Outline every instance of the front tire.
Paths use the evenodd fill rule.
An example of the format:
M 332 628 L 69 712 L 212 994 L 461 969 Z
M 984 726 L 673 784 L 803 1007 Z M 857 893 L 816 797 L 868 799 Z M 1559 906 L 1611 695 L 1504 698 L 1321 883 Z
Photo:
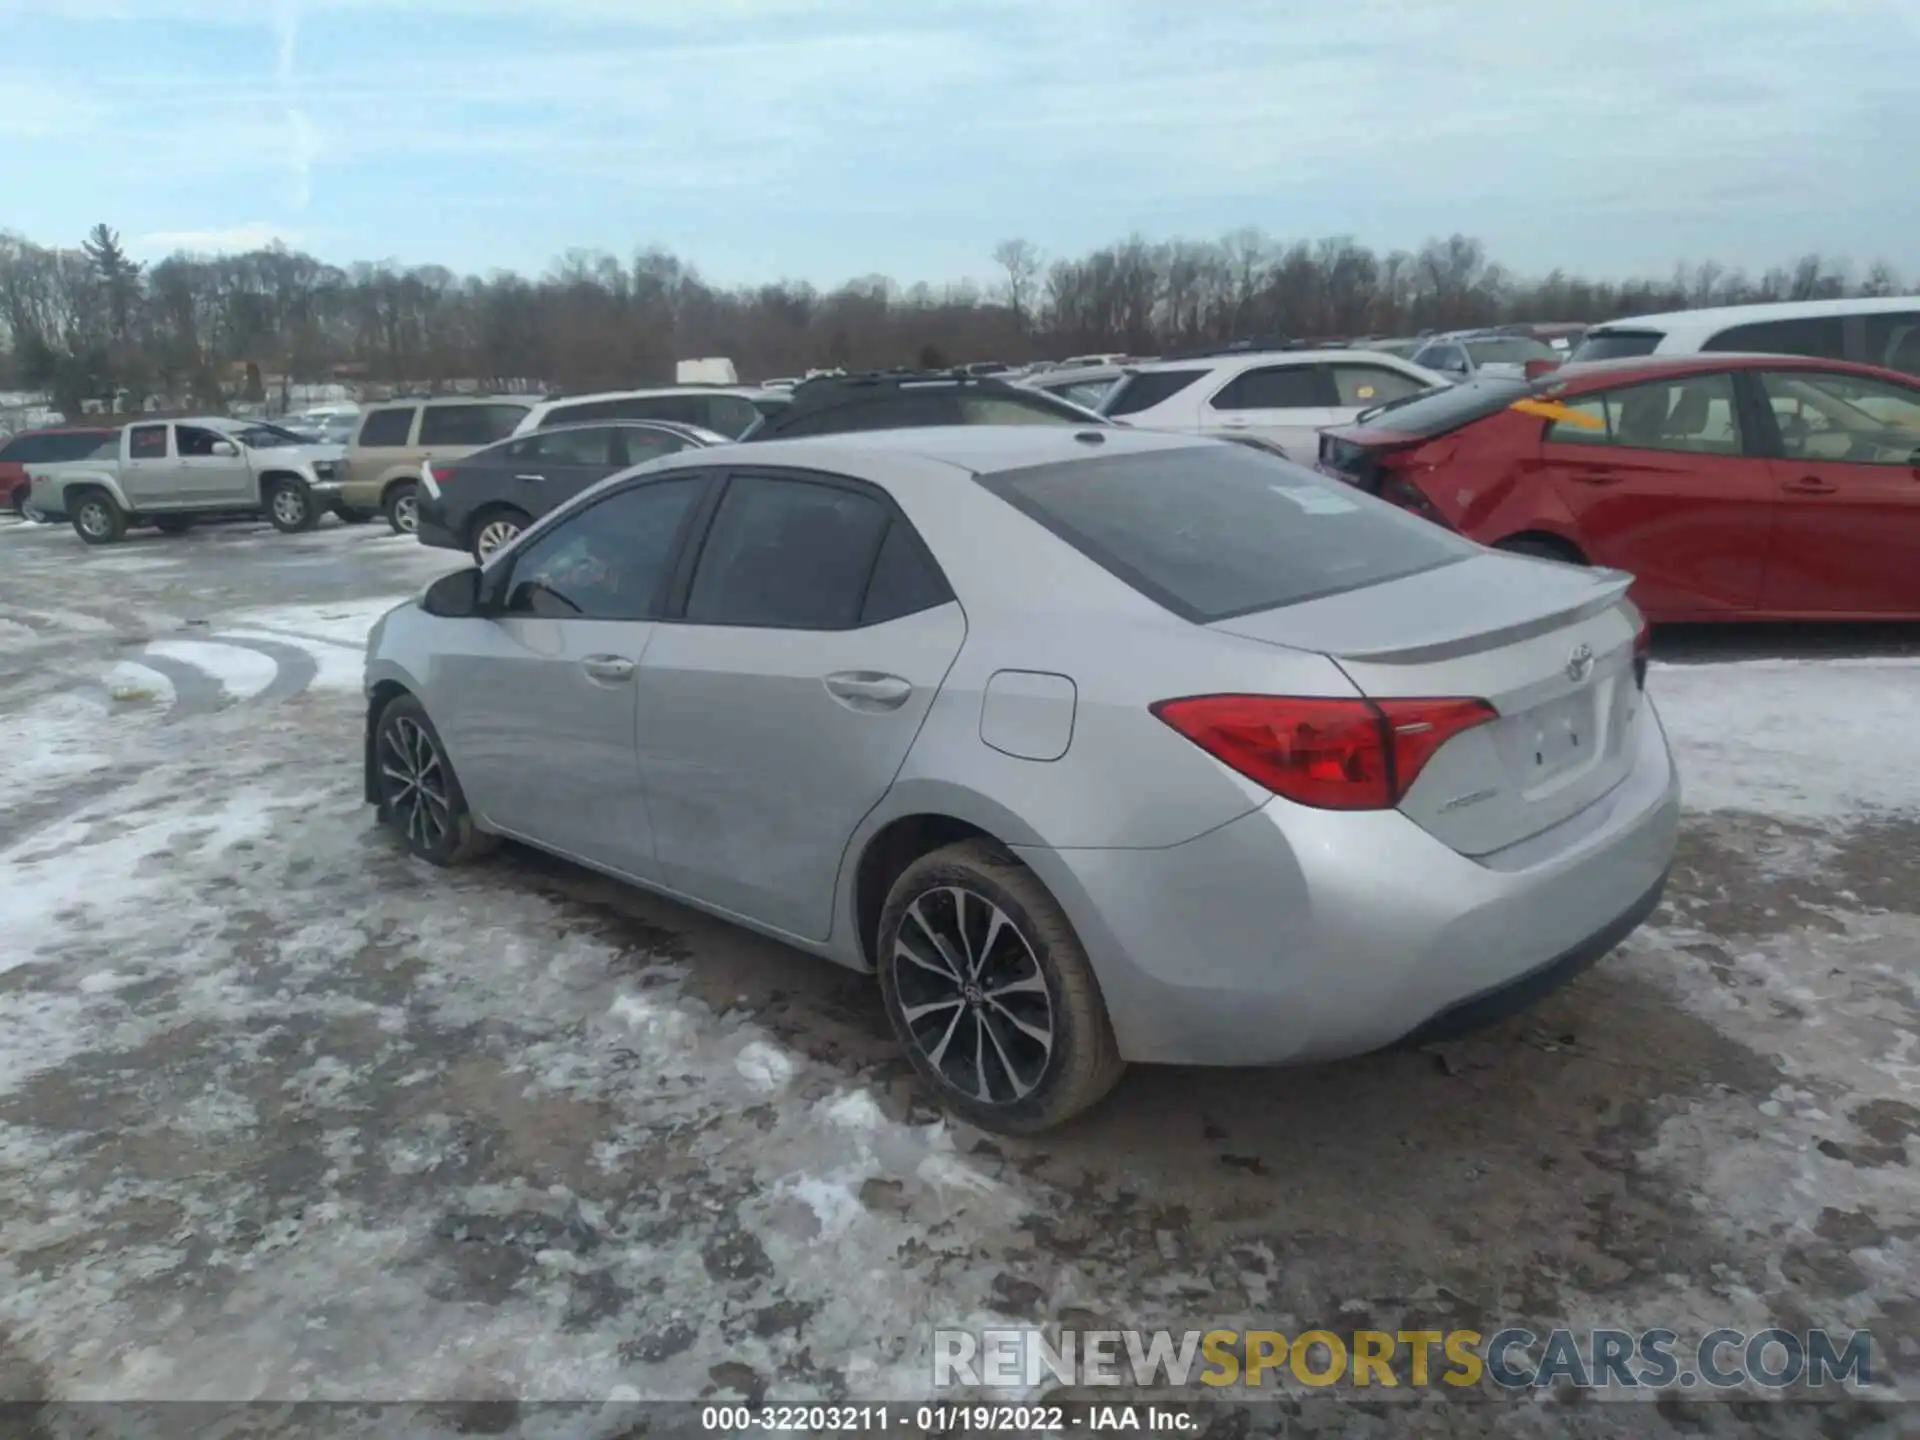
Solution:
M 393 534 L 416 535 L 418 527 L 418 486 L 411 481 L 395 483 L 386 493 L 383 509 Z
M 115 543 L 124 537 L 128 522 L 126 514 L 113 499 L 103 491 L 85 491 L 73 505 L 71 523 L 77 534 L 88 544 L 99 545 Z
M 297 533 L 312 530 L 319 523 L 319 511 L 308 486 L 296 480 L 282 480 L 273 483 L 266 496 L 266 510 L 268 519 L 275 529 L 283 533 Z
M 918 1073 L 946 1107 L 981 1129 L 1006 1134 L 1029 1134 L 1060 1125 L 1100 1101 L 1118 1081 L 1124 1067 L 1090 961 L 1060 906 L 1032 872 L 989 840 L 968 840 L 934 851 L 909 866 L 892 887 L 881 916 L 876 958 L 887 1015 Z
M 382 712 L 375 731 L 375 754 L 382 819 L 395 828 L 412 854 L 438 866 L 454 866 L 473 860 L 493 848 L 497 840 L 477 830 L 442 742 L 421 704 L 409 694 L 396 697 Z
M 484 564 L 491 555 L 514 539 L 523 530 L 532 523 L 532 518 L 521 511 L 511 508 L 501 508 L 485 512 L 476 519 L 471 529 L 469 550 L 477 564 Z

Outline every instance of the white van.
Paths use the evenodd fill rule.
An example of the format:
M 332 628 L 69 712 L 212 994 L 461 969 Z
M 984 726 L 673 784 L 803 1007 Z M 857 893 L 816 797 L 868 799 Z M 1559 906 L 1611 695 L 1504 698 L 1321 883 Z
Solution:
M 1744 305 L 1629 317 L 1593 326 L 1573 353 L 1569 363 L 1669 354 L 1709 352 L 1776 353 L 1862 362 L 1920 375 L 1920 295 Z

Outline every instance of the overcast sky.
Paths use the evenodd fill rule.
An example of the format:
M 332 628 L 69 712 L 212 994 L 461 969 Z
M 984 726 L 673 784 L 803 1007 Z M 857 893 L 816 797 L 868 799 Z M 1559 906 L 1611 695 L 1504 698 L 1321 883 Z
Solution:
M 1709 258 L 1757 270 L 1812 249 L 1920 273 L 1920 0 L 1205 0 L 0 0 L 0 226 L 68 245 L 105 219 L 140 253 L 239 247 L 278 237 L 336 262 L 373 258 L 538 271 L 571 246 L 627 253 L 658 242 L 727 283 L 798 277 L 825 284 L 880 271 L 903 281 L 990 277 L 994 242 L 1018 234 L 1059 255 L 1126 236 L 1214 238 L 1248 224 L 1288 238 L 1348 234 L 1381 249 L 1464 230 L 1513 269 L 1632 276 Z

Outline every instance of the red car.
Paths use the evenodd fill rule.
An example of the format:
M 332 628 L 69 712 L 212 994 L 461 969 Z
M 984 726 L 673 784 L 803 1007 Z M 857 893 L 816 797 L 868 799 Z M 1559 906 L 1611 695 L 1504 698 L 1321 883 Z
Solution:
M 1479 379 L 1384 406 L 1321 435 L 1319 469 L 1487 545 L 1633 572 L 1635 601 L 1655 621 L 1920 618 L 1920 382 L 1899 372 L 1845 362 L 1786 356 L 1710 354 L 1644 358 L 1568 366 L 1534 380 Z
M 106 443 L 118 441 L 118 427 L 53 427 L 24 431 L 0 442 L 0 500 L 16 514 L 24 514 L 30 487 L 25 466 L 30 463 L 50 463 L 89 458 Z

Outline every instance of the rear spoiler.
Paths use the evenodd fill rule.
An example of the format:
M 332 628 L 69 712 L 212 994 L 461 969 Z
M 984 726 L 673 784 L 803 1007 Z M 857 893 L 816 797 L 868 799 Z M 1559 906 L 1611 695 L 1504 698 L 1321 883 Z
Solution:
M 1572 605 L 1491 631 L 1480 631 L 1466 637 L 1419 646 L 1363 651 L 1343 651 L 1336 658 L 1392 664 L 1415 664 L 1435 662 L 1522 641 L 1598 615 L 1624 601 L 1634 578 L 1627 572 L 1607 567 L 1595 567 L 1589 572 L 1595 583 L 1595 591 Z

